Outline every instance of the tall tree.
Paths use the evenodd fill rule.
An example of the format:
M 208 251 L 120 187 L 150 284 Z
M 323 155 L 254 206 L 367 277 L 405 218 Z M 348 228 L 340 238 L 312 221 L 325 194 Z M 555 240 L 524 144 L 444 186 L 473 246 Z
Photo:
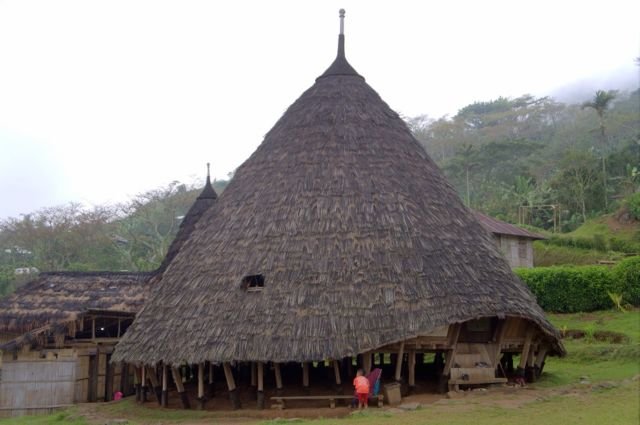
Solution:
M 597 90 L 593 99 L 582 104 L 582 109 L 589 108 L 594 109 L 598 116 L 599 120 L 599 125 L 602 156 L 601 158 L 602 162 L 603 186 L 605 210 L 608 206 L 607 177 L 605 151 L 607 146 L 605 119 L 605 113 L 617 95 L 617 91 L 613 90 L 606 91 L 602 90 Z

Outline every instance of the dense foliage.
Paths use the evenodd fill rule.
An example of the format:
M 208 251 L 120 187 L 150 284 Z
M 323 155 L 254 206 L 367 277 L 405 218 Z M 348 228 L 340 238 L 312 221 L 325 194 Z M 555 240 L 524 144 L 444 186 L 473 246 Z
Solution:
M 640 305 L 640 257 L 632 257 L 623 261 L 614 267 L 600 266 L 564 266 L 544 267 L 516 270 L 517 274 L 529 287 L 536 296 L 539 304 L 546 311 L 567 313 L 598 310 L 612 308 L 614 304 L 610 294 L 621 295 L 623 302 L 638 306 Z
M 440 165 L 451 182 L 455 185 L 464 201 L 473 208 L 512 222 L 519 221 L 547 229 L 553 229 L 553 206 L 559 211 L 561 231 L 571 231 L 590 217 L 615 210 L 619 200 L 633 195 L 630 208 L 636 205 L 640 177 L 640 90 L 630 93 L 619 93 L 615 91 L 597 91 L 592 100 L 581 105 L 568 105 L 546 98 L 537 98 L 527 95 L 515 99 L 499 98 L 491 101 L 474 103 L 463 108 L 454 116 L 432 120 L 425 116 L 408 119 L 408 124 L 434 160 Z

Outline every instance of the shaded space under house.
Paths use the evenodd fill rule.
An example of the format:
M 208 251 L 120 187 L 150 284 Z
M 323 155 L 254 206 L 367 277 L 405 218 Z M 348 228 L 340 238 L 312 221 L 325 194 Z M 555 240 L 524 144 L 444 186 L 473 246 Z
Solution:
M 403 122 L 346 60 L 342 18 L 337 57 L 330 67 L 289 107 L 248 160 L 242 164 L 218 201 L 204 212 L 187 241 L 173 259 L 113 354 L 112 360 L 134 366 L 140 379 L 139 400 L 146 400 L 146 388 L 152 386 L 159 403 L 189 407 L 194 394 L 202 408 L 207 401 L 219 407 L 221 397 L 210 400 L 210 386 L 224 388 L 234 409 L 254 398 L 262 409 L 267 395 L 329 392 L 327 383 L 350 386 L 350 374 L 355 363 L 367 370 L 379 364 L 386 380 L 402 381 L 409 391 L 429 382 L 441 388 L 505 382 L 515 355 L 520 357 L 512 372 L 535 380 L 543 368 L 546 355 L 564 355 L 558 332 L 549 324 L 531 292 L 513 273 L 488 232 L 459 199 L 458 195 Z M 421 374 L 428 359 L 430 373 Z M 322 377 L 323 386 L 311 386 Z
M 56 272 L 42 273 L 9 296 L 0 299 L 0 417 L 36 413 L 43 413 L 78 402 L 110 400 L 115 392 L 133 393 L 136 380 L 134 370 L 125 364 L 110 361 L 115 346 L 147 299 L 150 291 L 186 240 L 203 212 L 213 204 L 217 198 L 208 175 L 205 187 L 184 218 L 161 266 L 153 272 Z

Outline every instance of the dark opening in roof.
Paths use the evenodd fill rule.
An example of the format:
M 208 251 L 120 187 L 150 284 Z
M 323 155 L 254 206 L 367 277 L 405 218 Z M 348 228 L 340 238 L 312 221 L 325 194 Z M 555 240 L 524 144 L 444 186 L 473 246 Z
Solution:
M 241 284 L 242 288 L 248 292 L 259 291 L 263 289 L 265 280 L 262 274 L 256 275 L 249 275 L 244 277 Z

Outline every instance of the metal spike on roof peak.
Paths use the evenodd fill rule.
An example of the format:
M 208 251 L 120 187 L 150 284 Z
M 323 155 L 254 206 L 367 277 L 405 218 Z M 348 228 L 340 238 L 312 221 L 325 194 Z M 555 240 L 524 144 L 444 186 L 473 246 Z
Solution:
M 363 77 L 359 75 L 346 59 L 345 50 L 344 20 L 345 14 L 345 9 L 339 9 L 340 24 L 340 28 L 337 57 L 331 65 L 318 79 L 329 76 L 343 75 Z

